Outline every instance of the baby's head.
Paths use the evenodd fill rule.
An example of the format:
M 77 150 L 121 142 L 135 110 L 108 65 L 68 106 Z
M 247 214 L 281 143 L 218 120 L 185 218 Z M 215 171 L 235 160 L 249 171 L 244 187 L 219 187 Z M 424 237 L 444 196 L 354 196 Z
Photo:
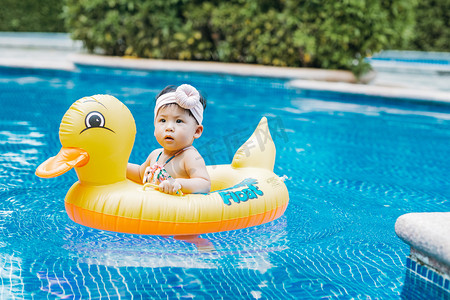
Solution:
M 194 118 L 198 125 L 202 125 L 203 115 L 204 110 L 206 107 L 206 99 L 192 86 L 187 84 L 183 84 L 178 87 L 172 85 L 166 87 L 157 95 L 154 113 L 155 121 L 161 108 L 173 105 L 177 105 L 188 113 L 190 117 Z
M 202 121 L 204 108 L 206 107 L 206 101 L 195 88 L 186 84 L 184 84 L 176 88 L 172 86 L 166 87 L 157 97 L 154 111 L 155 117 L 154 121 L 155 129 L 155 136 L 159 144 L 165 149 L 170 151 L 174 151 L 182 149 L 188 146 L 192 145 L 193 141 L 201 136 L 203 131 Z

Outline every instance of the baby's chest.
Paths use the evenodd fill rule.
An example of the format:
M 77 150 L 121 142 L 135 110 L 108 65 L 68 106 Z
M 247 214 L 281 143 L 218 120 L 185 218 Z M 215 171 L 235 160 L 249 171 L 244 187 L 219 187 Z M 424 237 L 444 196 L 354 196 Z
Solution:
M 187 172 L 185 169 L 185 165 L 182 159 L 178 160 L 173 159 L 173 160 L 166 165 L 165 164 L 165 168 L 168 174 L 174 178 L 187 178 L 189 177 Z

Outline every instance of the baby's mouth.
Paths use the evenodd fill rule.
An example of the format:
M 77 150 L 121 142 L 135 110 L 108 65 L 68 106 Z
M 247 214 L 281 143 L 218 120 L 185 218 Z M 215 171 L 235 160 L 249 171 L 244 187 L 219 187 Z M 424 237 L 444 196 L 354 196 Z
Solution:
M 173 141 L 174 139 L 174 138 L 170 136 L 166 136 L 164 139 L 167 141 Z

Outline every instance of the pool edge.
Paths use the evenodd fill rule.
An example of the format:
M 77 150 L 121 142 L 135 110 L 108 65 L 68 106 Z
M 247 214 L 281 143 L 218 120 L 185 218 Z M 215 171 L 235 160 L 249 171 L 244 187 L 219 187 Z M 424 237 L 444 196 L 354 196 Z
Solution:
M 431 90 L 414 89 L 395 87 L 388 87 L 371 85 L 357 84 L 353 84 L 342 82 L 337 83 L 333 82 L 305 81 L 307 80 L 293 80 L 289 82 L 289 86 L 302 90 L 327 91 L 329 92 L 369 96 L 387 98 L 395 98 L 416 101 L 426 101 L 450 104 L 450 92 Z
M 395 232 L 401 240 L 410 246 L 410 254 L 407 258 L 406 263 L 406 268 L 426 280 L 450 293 L 450 235 L 447 234 L 450 227 L 450 212 L 436 212 L 434 213 L 410 213 L 400 216 L 395 223 Z

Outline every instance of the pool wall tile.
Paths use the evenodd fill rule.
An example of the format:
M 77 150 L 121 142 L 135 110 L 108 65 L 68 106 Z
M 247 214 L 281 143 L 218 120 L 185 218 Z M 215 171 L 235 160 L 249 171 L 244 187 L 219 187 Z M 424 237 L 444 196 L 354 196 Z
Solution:
M 412 260 L 411 263 L 411 268 L 410 269 L 415 272 L 416 272 L 417 266 L 416 262 Z
M 440 274 L 440 272 L 434 269 L 430 266 L 425 265 L 421 262 L 415 260 L 413 257 L 409 256 L 406 260 L 406 265 L 407 269 L 413 272 L 418 275 L 422 278 L 427 282 L 431 283 L 441 289 L 450 294 L 450 278 L 445 274 Z M 424 284 L 424 282 L 417 282 L 417 284 Z M 419 285 L 418 288 L 422 288 Z

